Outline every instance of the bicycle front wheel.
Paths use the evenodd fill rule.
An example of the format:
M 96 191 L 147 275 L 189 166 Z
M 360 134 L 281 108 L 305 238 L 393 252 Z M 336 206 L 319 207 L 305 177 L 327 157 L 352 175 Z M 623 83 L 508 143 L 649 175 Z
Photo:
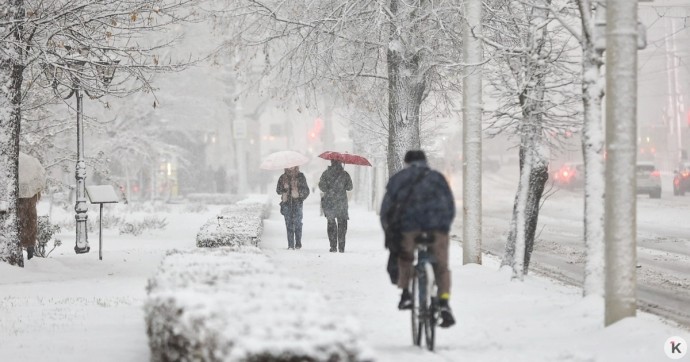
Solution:
M 416 270 L 412 279 L 411 293 L 412 298 L 411 321 L 411 325 L 413 344 L 417 346 L 421 346 L 421 339 L 423 331 L 423 325 L 422 318 L 420 314 L 420 288 L 418 276 Z

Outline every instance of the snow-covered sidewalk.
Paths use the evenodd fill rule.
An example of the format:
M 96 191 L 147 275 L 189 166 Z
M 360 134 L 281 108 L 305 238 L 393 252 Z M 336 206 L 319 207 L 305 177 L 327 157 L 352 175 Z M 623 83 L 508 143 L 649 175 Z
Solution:
M 664 344 L 669 337 L 679 335 L 690 342 L 690 333 L 649 314 L 639 313 L 637 318 L 623 321 L 609 328 L 602 327 L 602 311 L 595 300 L 583 300 L 580 289 L 563 285 L 542 277 L 531 275 L 522 283 L 510 281 L 510 275 L 498 270 L 498 261 L 485 257 L 483 266 L 462 266 L 462 251 L 458 242 L 451 246 L 451 266 L 453 274 L 453 290 L 451 304 L 458 322 L 455 327 L 437 332 L 437 351 L 433 354 L 411 345 L 409 313 L 396 310 L 399 293 L 391 284 L 385 271 L 387 257 L 377 215 L 357 207 L 351 207 L 347 238 L 346 253 L 329 253 L 325 218 L 319 217 L 317 200 L 311 197 L 305 205 L 303 247 L 300 251 L 288 251 L 283 218 L 276 209 L 264 223 L 262 247 L 284 273 L 300 278 L 325 295 L 334 314 L 351 315 L 358 319 L 366 335 L 365 340 L 375 349 L 377 361 L 665 361 Z
M 195 237 L 202 224 L 221 210 L 222 206 L 209 206 L 207 211 L 196 213 L 185 212 L 183 205 L 165 206 L 167 210 L 156 213 L 168 221 L 167 229 L 148 232 L 140 236 L 119 235 L 117 230 L 104 230 L 104 260 L 98 261 L 98 232 L 89 233 L 91 253 L 75 255 L 73 230 L 63 232 L 60 237 L 64 243 L 46 259 L 36 258 L 27 261 L 24 269 L 0 263 L 0 362 L 27 361 L 85 361 L 142 362 L 150 360 L 143 307 L 147 281 L 155 272 L 168 249 L 181 248 L 195 248 Z M 91 212 L 89 218 L 95 217 Z

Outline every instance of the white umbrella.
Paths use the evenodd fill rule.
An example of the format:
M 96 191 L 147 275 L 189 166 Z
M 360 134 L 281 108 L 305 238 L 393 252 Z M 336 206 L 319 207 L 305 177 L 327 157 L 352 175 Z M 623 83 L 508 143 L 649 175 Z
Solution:
M 309 161 L 308 157 L 298 152 L 294 151 L 278 151 L 280 152 L 275 152 L 265 157 L 262 162 L 260 166 L 261 169 L 270 170 L 280 170 L 293 167 L 298 166 L 305 164 Z
M 36 158 L 20 152 L 19 155 L 19 198 L 28 198 L 32 197 L 44 189 L 46 182 L 45 170 L 41 164 Z

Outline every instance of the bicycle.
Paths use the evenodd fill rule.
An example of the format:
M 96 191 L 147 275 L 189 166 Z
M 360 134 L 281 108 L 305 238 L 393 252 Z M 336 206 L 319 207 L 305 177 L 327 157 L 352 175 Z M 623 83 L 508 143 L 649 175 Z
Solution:
M 435 328 L 438 321 L 438 307 L 437 286 L 435 280 L 435 275 L 433 269 L 434 260 L 430 249 L 433 239 L 433 235 L 424 233 L 416 238 L 416 262 L 414 265 L 414 274 L 411 283 L 412 304 L 411 316 L 413 344 L 421 347 L 422 337 L 424 335 L 425 343 L 428 350 L 433 352 L 435 341 Z

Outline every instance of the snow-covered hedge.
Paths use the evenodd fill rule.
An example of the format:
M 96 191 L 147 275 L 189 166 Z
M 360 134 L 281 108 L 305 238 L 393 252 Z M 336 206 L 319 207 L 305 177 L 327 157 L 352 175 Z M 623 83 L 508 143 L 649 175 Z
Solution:
M 370 353 L 363 343 L 357 326 L 353 321 L 332 313 L 327 302 L 321 295 L 307 290 L 302 282 L 277 272 L 269 260 L 258 248 L 250 246 L 235 246 L 211 249 L 196 249 L 192 251 L 173 251 L 164 260 L 147 287 L 148 297 L 144 307 L 152 361 L 280 361 L 284 362 L 303 361 L 370 361 Z
M 268 217 L 268 210 L 270 210 L 270 206 L 265 195 L 261 197 L 257 196 L 256 198 L 251 197 L 223 209 L 220 214 L 206 222 L 197 234 L 197 247 L 212 247 L 242 245 L 252 245 L 257 246 L 263 229 L 262 220 Z
M 272 198 L 271 198 L 264 194 L 252 194 L 254 195 L 249 195 L 245 198 L 236 204 L 241 205 L 253 204 L 262 205 L 263 209 L 262 215 L 262 219 L 266 219 L 270 216 L 270 212 L 272 208 L 271 205 Z

